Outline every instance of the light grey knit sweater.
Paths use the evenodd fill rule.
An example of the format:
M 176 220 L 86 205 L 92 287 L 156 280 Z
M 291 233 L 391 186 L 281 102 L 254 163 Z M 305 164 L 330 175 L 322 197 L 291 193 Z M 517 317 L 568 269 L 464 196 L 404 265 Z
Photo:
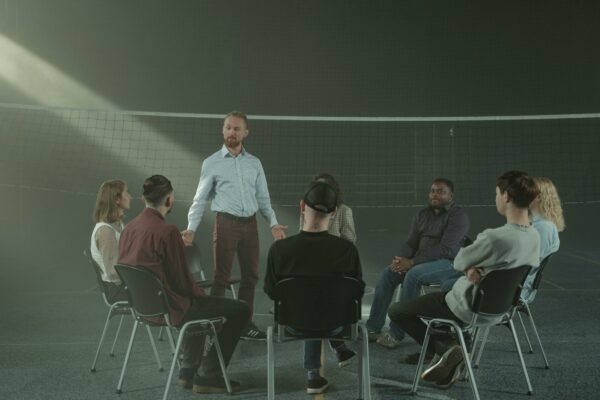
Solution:
M 493 229 L 488 229 L 479 234 L 473 244 L 460 250 L 454 261 L 454 269 L 464 272 L 470 267 L 474 266 L 482 269 L 482 278 L 487 273 L 496 269 L 509 269 L 524 265 L 537 266 L 539 262 L 540 237 L 535 228 L 511 224 L 507 224 L 501 227 Z M 470 322 L 473 315 L 471 308 L 474 285 L 465 276 L 461 276 L 444 298 L 451 311 L 464 322 Z M 493 323 L 498 322 L 499 318 L 479 318 L 478 322 L 487 323 Z

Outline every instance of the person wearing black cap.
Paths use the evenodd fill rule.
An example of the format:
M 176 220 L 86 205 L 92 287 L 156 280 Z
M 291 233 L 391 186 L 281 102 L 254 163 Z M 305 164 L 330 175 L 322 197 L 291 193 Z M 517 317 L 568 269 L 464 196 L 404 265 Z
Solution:
M 304 217 L 304 227 L 300 233 L 273 243 L 269 251 L 264 286 L 265 293 L 270 296 L 277 282 L 287 277 L 318 277 L 347 276 L 362 280 L 361 266 L 358 251 L 354 244 L 349 241 L 332 235 L 328 233 L 329 222 L 336 210 L 337 204 L 337 194 L 333 187 L 324 182 L 316 181 L 311 183 L 300 203 L 300 210 Z M 317 340 L 305 341 L 304 348 L 304 367 L 308 372 L 307 393 L 312 394 L 322 393 L 328 387 L 328 381 L 320 375 L 321 341 Z M 329 342 L 336 353 L 339 367 L 345 367 L 355 355 L 353 351 L 345 347 L 344 342 L 334 340 Z

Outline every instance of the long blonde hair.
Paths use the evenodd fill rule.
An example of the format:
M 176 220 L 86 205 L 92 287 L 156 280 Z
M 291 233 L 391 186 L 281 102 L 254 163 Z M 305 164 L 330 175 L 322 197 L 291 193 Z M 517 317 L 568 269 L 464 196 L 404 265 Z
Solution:
M 99 189 L 92 218 L 95 223 L 102 222 L 113 223 L 121 220 L 123 216 L 123 210 L 117 203 L 125 189 L 126 183 L 120 180 L 112 180 L 103 182 Z
M 537 200 L 536 198 L 536 206 L 542 216 L 555 224 L 559 232 L 562 232 L 566 227 L 563 215 L 563 209 L 562 211 L 561 201 L 556 188 L 552 181 L 548 178 L 544 177 L 535 177 L 533 179 L 540 192 Z

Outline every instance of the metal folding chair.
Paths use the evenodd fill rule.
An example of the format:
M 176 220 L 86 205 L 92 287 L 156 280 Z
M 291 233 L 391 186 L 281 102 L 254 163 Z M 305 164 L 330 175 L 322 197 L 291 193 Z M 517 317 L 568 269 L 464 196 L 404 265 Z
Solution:
M 91 255 L 91 251 L 87 250 L 82 251 L 87 258 L 94 271 L 101 294 L 104 302 L 109 309 L 108 313 L 99 342 L 91 368 L 91 372 L 96 372 L 96 368 L 97 362 L 111 319 L 116 316 L 120 316 L 119 322 L 111 348 L 109 355 L 114 358 L 114 350 L 121 328 L 123 321 L 125 315 L 132 315 L 132 312 L 127 301 L 116 301 L 111 303 L 108 298 L 108 290 L 105 283 L 102 279 L 99 265 L 96 262 Z M 146 327 L 160 371 L 162 371 L 162 367 L 153 337 L 149 327 Z
M 117 264 L 115 268 L 121 279 L 126 286 L 130 306 L 136 320 L 134 324 L 117 389 L 118 394 L 122 393 L 122 386 L 127 365 L 135 337 L 138 324 L 147 325 L 162 325 L 166 327 L 167 335 L 173 351 L 173 356 L 163 396 L 163 400 L 167 398 L 175 366 L 178 362 L 178 358 L 184 336 L 193 329 L 194 334 L 203 333 L 214 338 L 212 343 L 215 347 L 228 393 L 233 393 L 227 373 L 226 367 L 217 336 L 217 326 L 226 322 L 224 317 L 205 319 L 201 319 L 189 321 L 180 326 L 172 325 L 169 315 L 169 305 L 167 296 L 160 280 L 148 270 L 138 267 Z M 175 346 L 172 334 L 172 330 L 179 330 L 179 335 Z M 165 322 L 152 322 L 148 319 L 161 320 Z
M 489 328 L 489 324 L 478 322 L 479 316 L 494 317 L 503 317 L 508 314 L 512 317 L 518 304 L 523 281 L 531 268 L 530 266 L 522 266 L 515 268 L 490 271 L 473 290 L 474 296 L 472 305 L 473 319 L 467 324 L 461 324 L 453 320 L 437 318 L 421 317 L 422 321 L 427 324 L 427 328 L 411 391 L 411 395 L 416 393 L 430 338 L 433 331 L 440 328 L 448 328 L 457 336 L 462 352 L 468 378 L 475 398 L 480 399 L 471 361 L 473 352 L 468 347 L 465 341 L 464 333 L 473 331 L 479 328 Z M 508 318 L 506 323 L 510 329 L 528 387 L 528 394 L 532 395 L 533 391 L 514 326 L 512 318 Z
M 278 328 L 277 343 L 294 340 L 308 340 L 331 339 L 357 343 L 359 364 L 358 377 L 358 399 L 371 400 L 369 353 L 368 340 L 360 339 L 368 337 L 366 326 L 361 321 L 361 303 L 363 288 L 362 283 L 353 278 L 345 277 L 301 278 L 297 277 L 283 279 L 276 284 L 272 295 L 275 300 L 274 319 Z M 275 395 L 274 368 L 275 364 L 274 353 L 274 327 L 270 325 L 267 329 L 268 388 L 268 400 L 274 400 Z M 340 335 L 331 336 L 329 333 L 340 327 L 347 327 Z M 286 330 L 286 326 L 293 328 L 295 333 L 300 331 L 303 335 L 295 335 Z M 357 335 L 360 328 L 362 336 Z
M 525 314 L 528 318 L 541 351 L 544 360 L 545 368 L 549 370 L 549 363 L 543 346 L 535 323 L 528 303 L 519 298 L 519 302 L 516 309 L 516 314 L 518 317 L 524 333 L 525 338 L 529 348 L 529 354 L 533 353 L 533 348 L 522 317 L 521 314 Z M 537 291 L 541 283 L 543 273 L 547 265 L 554 253 L 552 253 L 545 257 L 541 262 L 539 267 L 530 273 L 535 273 L 535 277 L 532 286 L 533 291 Z M 487 335 L 485 335 L 475 363 L 475 367 L 478 366 L 480 357 L 487 339 Z
M 188 266 L 193 275 L 197 278 L 196 283 L 199 286 L 205 289 L 212 287 L 214 280 L 207 280 L 201 261 L 201 253 L 199 247 L 194 243 L 190 246 L 185 247 L 187 262 L 188 260 Z M 231 291 L 233 299 L 237 299 L 237 294 L 234 285 L 239 284 L 240 280 L 239 278 L 230 279 L 228 289 Z

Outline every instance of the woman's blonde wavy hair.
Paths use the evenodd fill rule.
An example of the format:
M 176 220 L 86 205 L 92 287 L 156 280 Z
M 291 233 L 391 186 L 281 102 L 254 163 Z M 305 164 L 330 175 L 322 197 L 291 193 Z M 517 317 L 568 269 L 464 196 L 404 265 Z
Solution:
M 556 225 L 558 232 L 562 232 L 566 227 L 563 215 L 561 201 L 556 188 L 552 181 L 548 178 L 544 177 L 534 177 L 533 179 L 540 192 L 538 199 L 536 199 L 539 210 L 542 216 L 543 217 L 551 221 Z
M 126 184 L 124 181 L 118 180 L 111 180 L 103 183 L 100 187 L 97 196 L 92 218 L 95 223 L 102 222 L 113 223 L 121 220 L 123 216 L 123 209 L 118 205 L 118 201 L 125 190 Z

